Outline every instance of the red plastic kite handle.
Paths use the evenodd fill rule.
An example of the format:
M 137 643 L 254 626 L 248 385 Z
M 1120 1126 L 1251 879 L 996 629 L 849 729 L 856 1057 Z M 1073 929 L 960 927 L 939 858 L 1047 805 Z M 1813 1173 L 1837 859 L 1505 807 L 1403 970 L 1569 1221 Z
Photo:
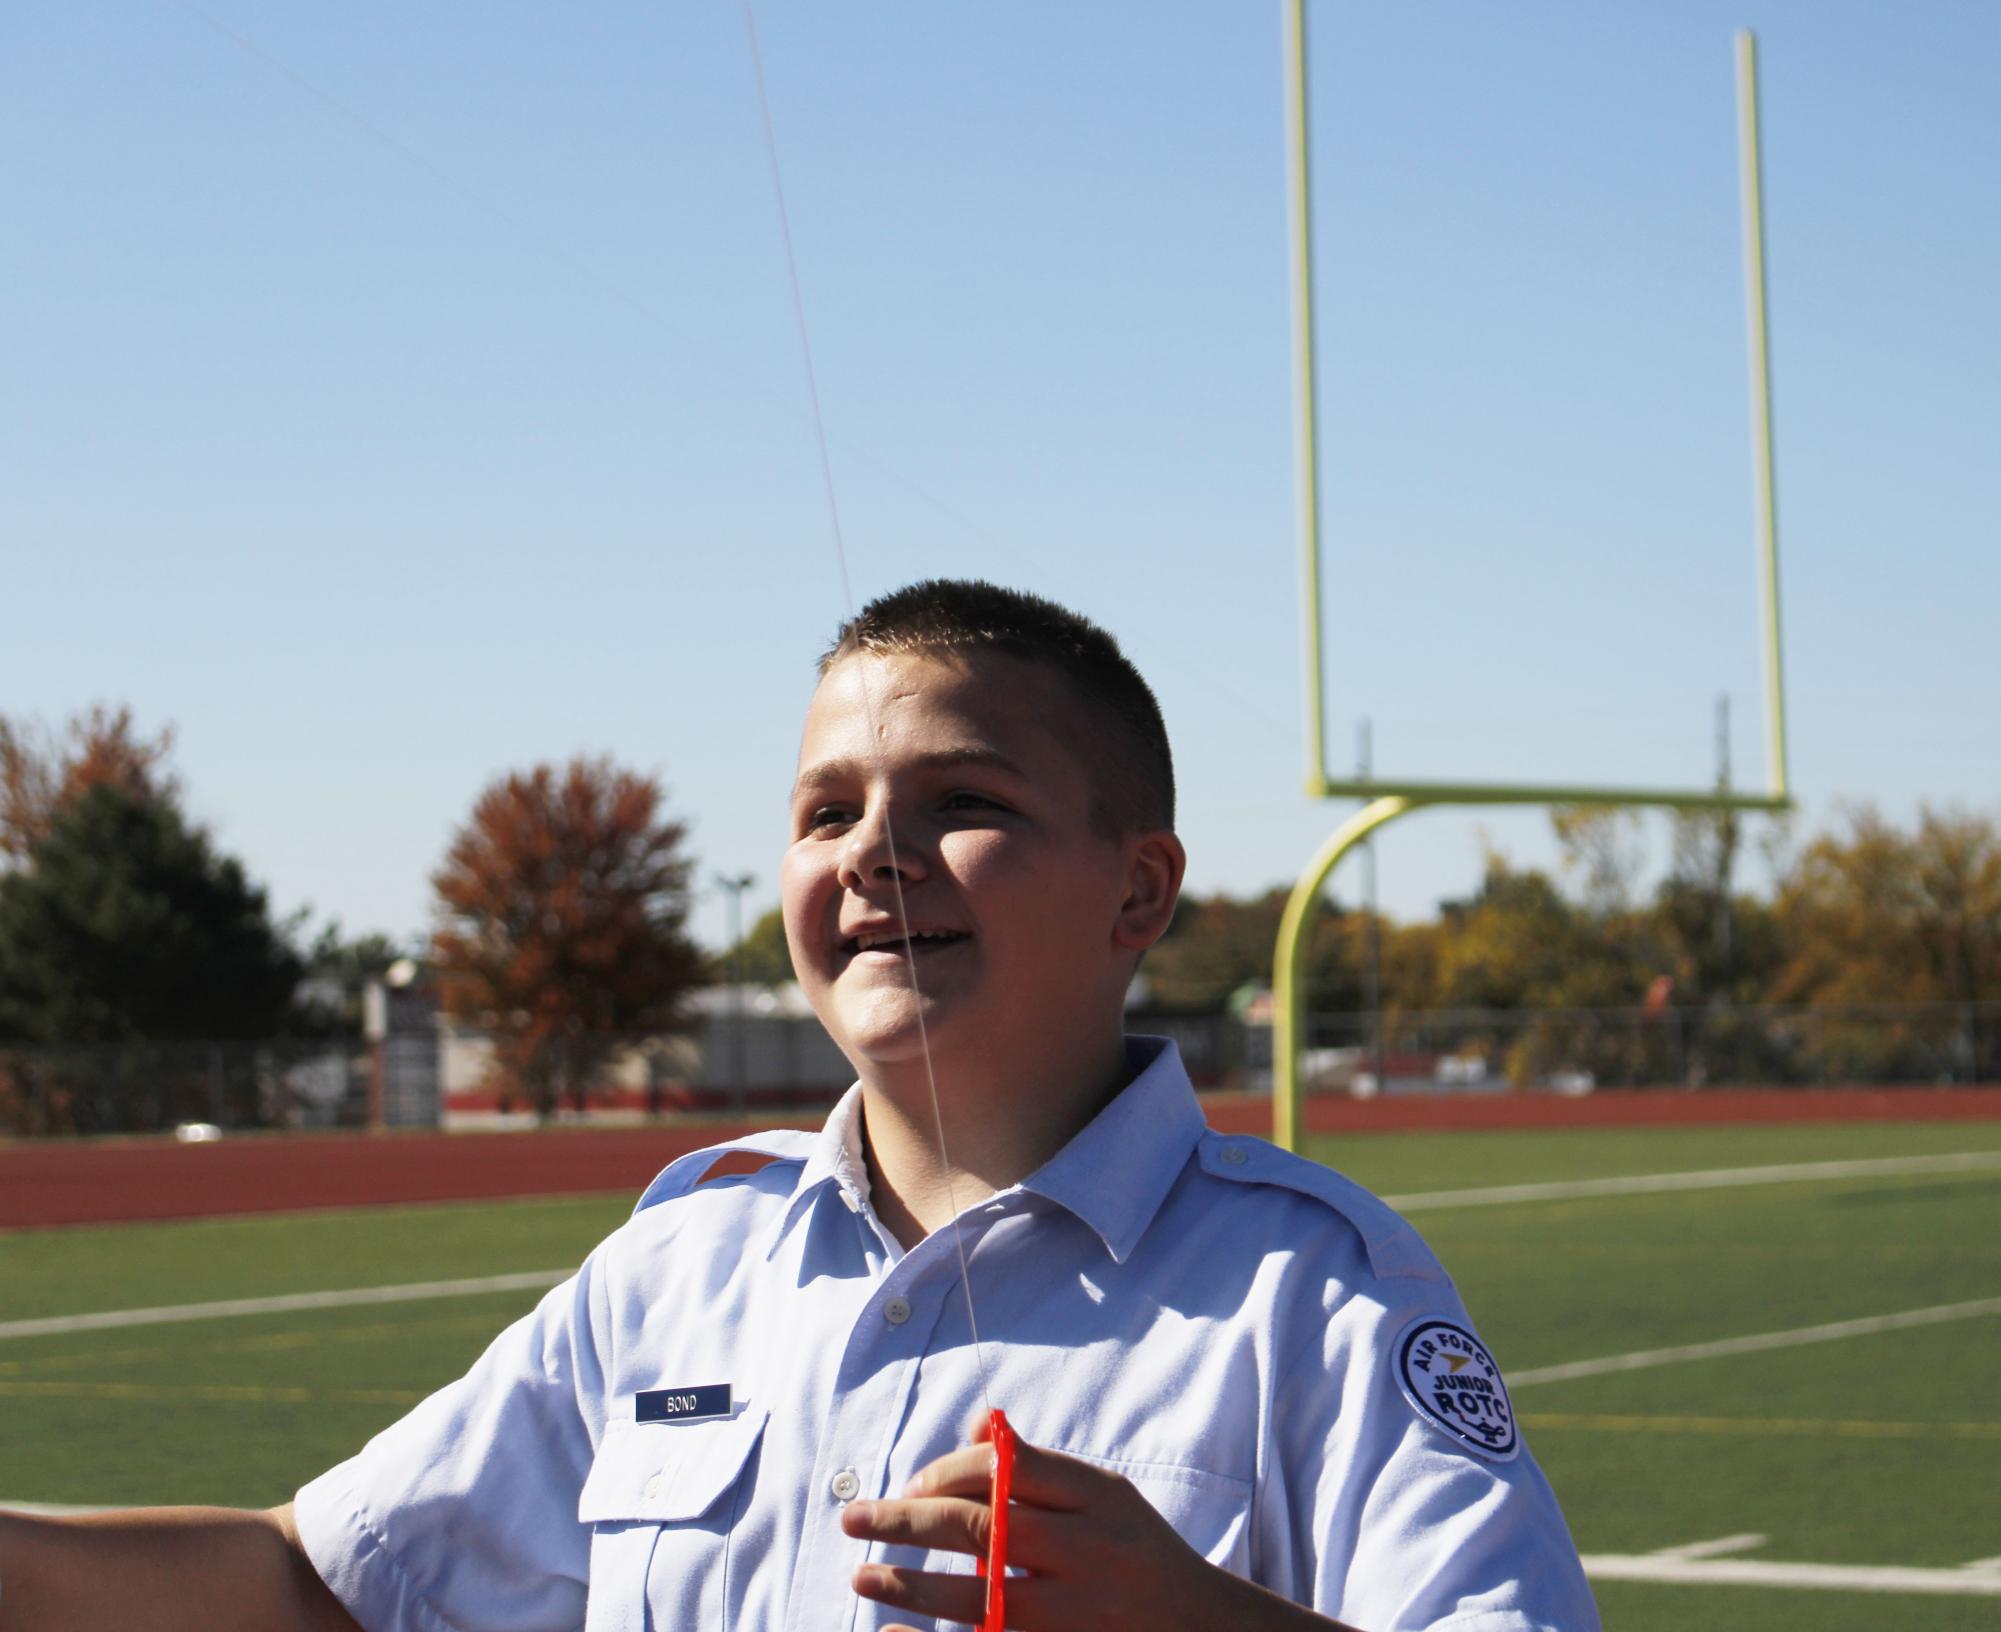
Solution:
M 989 1413 L 989 1438 L 995 1452 L 990 1495 L 992 1522 L 988 1555 L 978 1563 L 978 1574 L 987 1580 L 986 1610 L 978 1632 L 1003 1632 L 1005 1625 L 1005 1589 L 1009 1507 L 1017 1441 L 1003 1411 L 997 1408 Z

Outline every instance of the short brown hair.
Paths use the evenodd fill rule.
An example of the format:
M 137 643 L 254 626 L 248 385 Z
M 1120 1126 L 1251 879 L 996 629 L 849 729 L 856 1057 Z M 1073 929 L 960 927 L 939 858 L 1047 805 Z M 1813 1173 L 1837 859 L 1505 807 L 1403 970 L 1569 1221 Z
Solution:
M 849 655 L 996 652 L 1056 669 L 1092 722 L 1105 728 L 1084 757 L 1094 779 L 1093 821 L 1110 836 L 1173 826 L 1175 796 L 1171 749 L 1155 694 L 1107 630 L 1050 600 L 978 580 L 924 580 L 873 600 L 840 628 L 835 643 L 819 660 L 820 675 Z

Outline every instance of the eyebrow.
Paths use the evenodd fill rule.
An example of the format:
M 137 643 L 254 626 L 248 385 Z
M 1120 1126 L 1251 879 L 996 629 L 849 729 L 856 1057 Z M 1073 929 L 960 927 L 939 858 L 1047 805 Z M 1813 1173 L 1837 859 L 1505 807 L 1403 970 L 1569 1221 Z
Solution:
M 925 770 L 971 767 L 997 770 L 1023 781 L 1028 780 L 1027 773 L 1012 759 L 990 747 L 970 745 L 923 754 L 908 763 Z M 873 772 L 877 763 L 848 757 L 821 762 L 801 771 L 791 791 L 794 799 L 827 786 Z

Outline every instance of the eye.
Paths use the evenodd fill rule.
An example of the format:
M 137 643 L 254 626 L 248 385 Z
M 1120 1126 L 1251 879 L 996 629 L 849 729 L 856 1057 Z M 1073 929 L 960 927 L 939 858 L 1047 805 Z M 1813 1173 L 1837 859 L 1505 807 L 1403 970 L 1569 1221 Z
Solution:
M 1004 811 L 1007 807 L 1000 802 L 986 795 L 966 790 L 961 790 L 948 795 L 942 802 L 944 809 L 973 812 L 986 811 Z
M 805 825 L 807 831 L 816 832 L 833 827 L 848 825 L 854 820 L 852 812 L 846 807 L 835 805 L 822 805 L 813 808 L 806 818 Z

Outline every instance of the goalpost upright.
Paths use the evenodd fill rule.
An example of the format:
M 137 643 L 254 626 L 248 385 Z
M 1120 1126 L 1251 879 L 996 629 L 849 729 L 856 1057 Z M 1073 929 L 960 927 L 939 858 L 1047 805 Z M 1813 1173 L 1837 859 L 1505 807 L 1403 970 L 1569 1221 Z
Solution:
M 1285 33 L 1297 483 L 1307 698 L 1308 795 L 1321 800 L 1359 798 L 1365 803 L 1330 835 L 1300 874 L 1283 911 L 1274 954 L 1273 1116 L 1275 1141 L 1289 1149 L 1298 1148 L 1305 1010 L 1301 953 L 1324 883 L 1346 852 L 1375 830 L 1414 810 L 1441 806 L 1574 805 L 1778 812 L 1793 808 L 1788 783 L 1780 629 L 1776 502 L 1773 466 L 1756 50 L 1752 32 L 1740 29 L 1735 38 L 1752 433 L 1761 609 L 1767 788 L 1762 794 L 1722 790 L 1329 778 L 1326 772 L 1318 481 L 1317 392 L 1313 312 L 1311 200 L 1305 0 L 1282 0 Z

